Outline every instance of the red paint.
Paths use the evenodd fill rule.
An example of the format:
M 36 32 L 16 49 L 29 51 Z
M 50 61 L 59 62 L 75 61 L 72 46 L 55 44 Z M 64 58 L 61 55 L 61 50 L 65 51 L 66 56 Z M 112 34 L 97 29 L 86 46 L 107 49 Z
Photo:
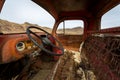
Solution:
M 33 52 L 30 50 L 26 50 L 22 52 L 17 51 L 16 48 L 16 44 L 21 41 L 26 41 L 30 39 L 28 38 L 27 34 L 7 34 L 5 35 L 0 35 L 0 58 L 1 56 L 0 64 L 7 63 L 13 61 L 15 61 L 21 58 L 27 53 Z
M 62 54 L 62 51 L 57 48 L 53 47 L 53 52 L 55 52 L 57 54 Z M 50 37 L 48 37 L 53 44 L 56 45 L 55 40 L 51 35 Z M 60 56 L 54 56 L 54 60 L 58 60 Z
M 26 34 L 13 34 L 15 35 L 11 34 L 13 35 L 0 35 L 0 52 L 1 50 L 0 54 L 1 58 L 2 58 L 0 62 L 0 65 L 2 63 L 6 63 L 16 60 L 21 59 L 19 58 L 23 57 L 23 54 L 20 54 L 16 49 L 16 43 L 20 41 L 27 40 L 28 40 L 28 38 Z

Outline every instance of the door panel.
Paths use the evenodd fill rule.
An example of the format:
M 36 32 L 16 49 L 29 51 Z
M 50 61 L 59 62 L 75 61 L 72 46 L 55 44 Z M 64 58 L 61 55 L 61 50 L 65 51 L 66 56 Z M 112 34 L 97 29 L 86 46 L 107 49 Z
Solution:
M 73 50 L 78 51 L 81 43 L 82 41 L 82 35 L 68 35 L 58 34 L 58 36 L 57 36 L 59 41 L 62 43 L 65 49 Z

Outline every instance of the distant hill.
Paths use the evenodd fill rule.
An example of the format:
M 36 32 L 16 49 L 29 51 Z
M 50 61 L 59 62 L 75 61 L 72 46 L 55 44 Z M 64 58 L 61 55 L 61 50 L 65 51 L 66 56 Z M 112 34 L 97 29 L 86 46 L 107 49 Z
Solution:
M 77 35 L 75 34 L 79 35 L 83 34 L 83 28 L 79 26 L 78 27 L 70 28 L 66 28 L 65 30 L 65 34 L 67 34 L 70 35 L 68 34 Z M 56 32 L 62 34 L 63 34 L 63 29 L 60 29 Z
M 32 26 L 40 27 L 41 28 L 45 30 L 50 33 L 52 32 L 52 29 L 47 27 L 43 27 L 36 24 L 33 24 L 26 22 L 22 24 L 18 24 L 13 22 L 5 21 L 7 20 L 1 20 L 0 18 L 0 33 L 6 34 L 13 33 L 22 33 L 26 32 L 27 27 Z M 79 26 L 78 27 L 72 28 L 66 28 L 65 33 L 68 34 L 83 34 L 83 28 Z M 57 29 L 57 33 L 63 34 L 61 33 L 63 33 L 63 29 L 59 29 L 58 31 Z M 34 29 L 35 32 L 40 32 L 38 30 Z
M 0 33 L 6 33 L 4 34 L 11 33 L 15 33 L 20 32 L 21 33 L 25 31 L 24 27 L 22 25 L 14 23 L 15 22 L 10 22 L 5 20 L 1 20 L 0 18 Z
M 43 27 L 36 24 L 33 24 L 26 22 L 23 24 L 21 24 L 25 29 L 30 26 L 33 26 L 41 28 L 45 30 L 50 33 L 52 32 L 52 29 L 47 27 Z M 39 30 L 34 29 L 35 32 L 39 32 Z
M 1 20 L 0 18 L 0 33 L 6 34 L 13 33 L 22 33 L 26 32 L 27 27 L 32 26 L 40 27 L 40 28 L 44 29 L 50 33 L 52 30 L 51 29 L 46 27 L 42 27 L 36 24 L 33 24 L 26 22 L 24 24 L 20 24 L 8 21 L 4 20 Z M 34 29 L 35 32 L 40 32 L 38 30 Z

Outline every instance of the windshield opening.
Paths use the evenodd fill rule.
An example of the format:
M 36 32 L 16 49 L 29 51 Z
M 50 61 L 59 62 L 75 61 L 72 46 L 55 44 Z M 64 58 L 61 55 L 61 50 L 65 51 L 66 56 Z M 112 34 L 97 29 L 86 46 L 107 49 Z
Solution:
M 51 33 L 51 29 L 52 29 L 55 22 L 55 19 L 45 10 L 33 2 L 34 1 L 28 0 L 6 0 L 4 4 L 3 8 L 0 14 L 0 24 L 1 28 L 0 33 L 22 33 L 26 31 L 26 27 L 33 25 L 33 26 L 44 27 L 50 30 Z

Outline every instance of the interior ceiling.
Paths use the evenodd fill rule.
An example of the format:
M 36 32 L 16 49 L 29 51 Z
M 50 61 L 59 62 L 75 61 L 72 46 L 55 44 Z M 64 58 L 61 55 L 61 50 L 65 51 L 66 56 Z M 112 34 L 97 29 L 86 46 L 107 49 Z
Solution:
M 80 17 L 87 17 L 96 16 L 100 16 L 108 10 L 106 9 L 109 9 L 110 7 L 110 9 L 114 6 L 120 3 L 120 0 L 31 0 L 33 1 L 45 9 L 57 20 L 57 19 L 61 19 L 67 17 L 71 17 L 75 18 Z

